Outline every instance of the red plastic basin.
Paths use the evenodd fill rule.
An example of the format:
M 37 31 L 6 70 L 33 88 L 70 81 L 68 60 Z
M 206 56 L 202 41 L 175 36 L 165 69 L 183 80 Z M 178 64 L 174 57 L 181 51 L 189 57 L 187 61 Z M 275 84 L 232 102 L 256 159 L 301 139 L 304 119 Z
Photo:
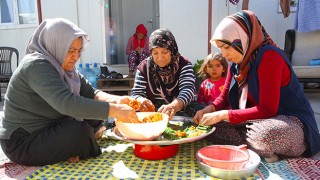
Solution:
M 179 145 L 178 144 L 172 145 L 149 145 L 141 145 L 135 144 L 134 147 L 134 154 L 138 157 L 142 159 L 151 160 L 161 160 L 169 158 L 176 155 L 179 149 Z
M 249 155 L 246 149 L 248 147 L 245 145 L 238 146 L 222 145 L 212 145 L 210 146 L 204 147 L 199 150 L 198 151 L 196 155 L 200 158 L 202 162 L 210 166 L 223 169 L 236 170 L 242 169 L 245 164 L 249 159 Z

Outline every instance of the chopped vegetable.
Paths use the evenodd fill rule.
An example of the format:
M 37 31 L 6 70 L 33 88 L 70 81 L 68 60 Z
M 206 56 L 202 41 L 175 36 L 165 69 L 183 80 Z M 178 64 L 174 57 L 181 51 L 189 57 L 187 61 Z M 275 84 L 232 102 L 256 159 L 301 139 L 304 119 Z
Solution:
M 190 122 L 176 122 L 172 121 L 174 122 L 169 122 L 168 125 L 163 134 L 164 138 L 168 139 L 169 140 L 175 140 L 185 138 L 189 138 L 199 136 L 207 133 L 213 128 L 210 126 L 198 125 L 194 123 Z

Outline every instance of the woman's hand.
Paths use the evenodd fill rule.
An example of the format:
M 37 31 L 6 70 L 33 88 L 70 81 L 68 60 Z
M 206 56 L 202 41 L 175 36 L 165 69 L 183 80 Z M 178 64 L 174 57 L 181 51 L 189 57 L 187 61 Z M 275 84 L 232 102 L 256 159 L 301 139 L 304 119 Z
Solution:
M 135 109 L 134 109 L 128 105 L 124 104 L 114 104 L 110 103 L 109 113 L 109 117 L 115 117 L 117 121 L 118 120 L 124 122 L 137 123 L 139 122 Z
M 100 91 L 95 95 L 94 99 L 100 101 L 112 103 L 119 104 L 129 104 L 130 101 L 134 99 L 129 96 L 122 96 L 110 94 L 102 91 Z
M 158 110 L 158 112 L 166 114 L 169 116 L 169 120 L 173 118 L 172 117 L 176 114 L 177 111 L 175 107 L 169 104 L 167 105 L 162 105 Z
M 198 124 L 204 125 L 209 126 L 207 125 L 211 125 L 221 122 L 223 120 L 229 120 L 228 111 L 229 110 L 222 110 L 220 111 L 213 112 L 211 113 L 207 113 L 203 114 L 201 118 L 198 119 Z
M 119 97 L 116 102 L 118 104 L 127 104 L 128 105 L 130 101 L 134 100 L 132 97 L 128 96 L 119 96 Z
M 139 107 L 140 112 L 153 112 L 155 111 L 155 107 L 151 100 L 141 97 L 140 96 L 137 100 L 141 103 L 140 108 Z
M 138 52 L 140 54 L 142 50 L 142 48 L 138 47 L 136 48 L 136 52 Z
M 210 105 L 201 110 L 197 111 L 195 117 L 194 115 L 193 119 L 196 124 L 200 124 L 199 121 L 201 118 L 202 120 L 203 115 L 209 113 L 214 112 L 215 110 L 214 106 L 212 105 Z

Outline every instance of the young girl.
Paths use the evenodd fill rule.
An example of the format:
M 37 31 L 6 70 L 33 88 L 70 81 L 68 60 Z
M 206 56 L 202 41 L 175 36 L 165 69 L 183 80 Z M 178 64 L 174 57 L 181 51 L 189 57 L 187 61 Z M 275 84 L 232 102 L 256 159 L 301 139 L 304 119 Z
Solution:
M 200 87 L 198 95 L 197 102 L 201 103 L 205 103 L 206 105 L 210 105 L 219 95 L 223 88 L 225 82 L 228 69 L 228 64 L 226 60 L 221 54 L 222 53 L 212 53 L 207 56 L 199 71 L 201 77 L 203 78 L 207 78 L 207 79 L 203 81 Z

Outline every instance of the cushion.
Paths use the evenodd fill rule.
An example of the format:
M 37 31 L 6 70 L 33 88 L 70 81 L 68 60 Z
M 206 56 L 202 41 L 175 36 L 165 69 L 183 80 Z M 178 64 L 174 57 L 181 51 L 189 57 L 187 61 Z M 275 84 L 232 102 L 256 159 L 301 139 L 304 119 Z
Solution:
M 292 66 L 294 71 L 296 74 L 298 78 L 320 78 L 320 66 Z
M 292 66 L 308 66 L 311 59 L 319 59 L 320 57 L 320 31 L 313 31 L 311 32 L 296 32 L 295 46 L 294 50 L 292 54 L 292 61 L 291 59 Z

